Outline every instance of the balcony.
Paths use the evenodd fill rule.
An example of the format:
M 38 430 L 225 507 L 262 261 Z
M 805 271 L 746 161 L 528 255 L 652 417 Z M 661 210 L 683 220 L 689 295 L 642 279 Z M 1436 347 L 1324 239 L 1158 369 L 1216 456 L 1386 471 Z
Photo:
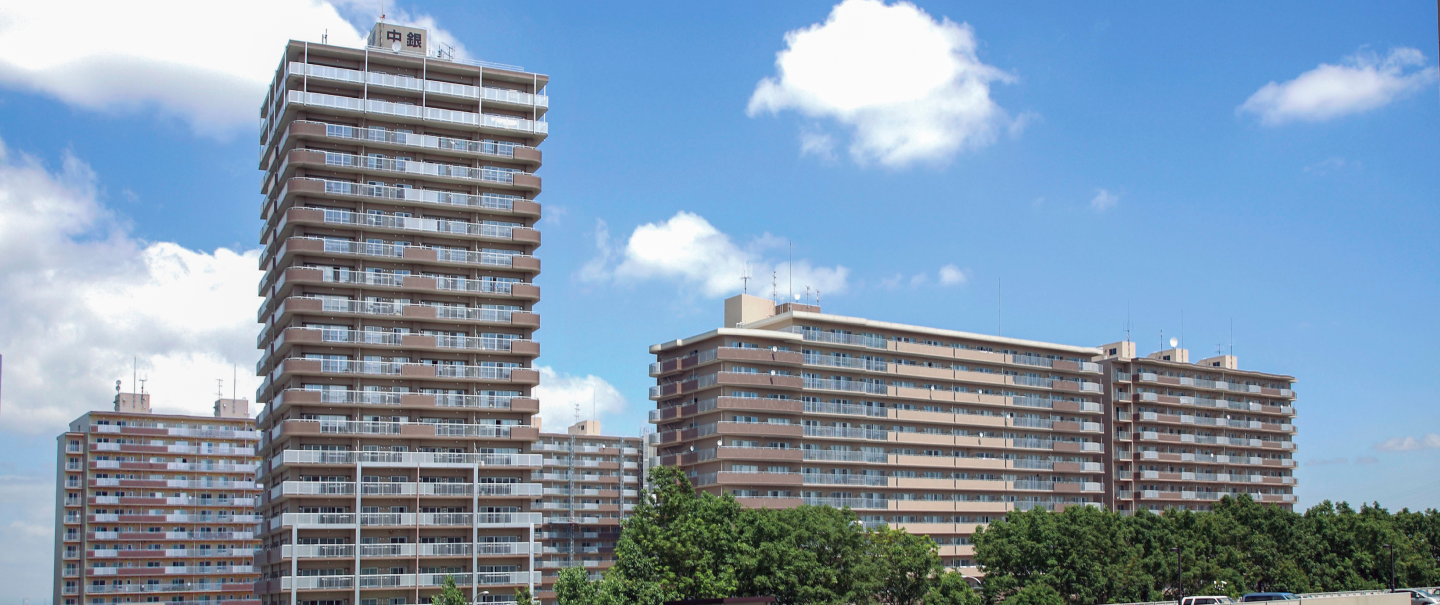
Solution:
M 372 115 L 385 116 L 401 122 L 422 123 L 427 122 L 438 123 L 450 128 L 468 126 L 481 131 L 502 134 L 529 134 L 542 141 L 548 133 L 548 123 L 513 116 L 485 113 L 477 113 L 376 100 L 290 90 L 284 97 L 284 102 L 276 111 L 283 115 L 291 106 L 300 107 L 324 108 L 348 115 Z
M 888 387 L 882 382 L 871 382 L 837 379 L 825 379 L 806 376 L 803 380 L 803 388 L 810 389 L 840 391 L 884 395 L 888 394 Z
M 388 316 L 413 320 L 454 320 L 496 325 L 510 325 L 534 328 L 539 327 L 539 315 L 530 312 L 506 309 L 478 308 L 455 305 L 400 303 L 350 300 L 338 298 L 301 297 L 287 297 L 274 311 L 274 322 L 284 324 L 296 313 L 335 315 Z M 266 320 L 262 315 L 260 322 Z
M 467 543 L 449 543 L 363 544 L 359 546 L 361 558 L 427 557 L 469 557 L 473 551 L 480 556 L 526 555 L 532 551 L 530 542 L 482 542 L 477 544 Z M 324 545 L 296 545 L 285 544 L 280 547 L 279 559 L 302 558 L 340 558 L 353 560 L 356 555 L 356 544 Z
M 315 359 L 292 357 L 281 361 L 268 377 L 270 383 L 278 382 L 284 375 L 329 375 L 392 376 L 410 379 L 459 380 L 497 382 L 530 385 L 539 384 L 539 372 L 530 368 L 431 364 L 425 363 L 397 363 L 393 362 Z
M 472 194 L 439 190 L 364 184 L 355 182 L 305 177 L 295 177 L 287 180 L 275 201 L 281 203 L 299 195 L 353 196 L 374 200 L 424 204 L 446 207 L 539 217 L 540 205 L 521 196 L 494 193 Z M 272 209 L 269 202 L 261 218 L 268 218 Z
M 358 515 L 360 527 L 469 527 L 502 528 L 528 527 L 542 523 L 542 514 L 533 512 L 512 513 L 361 513 Z M 303 529 L 354 529 L 357 517 L 356 513 L 284 513 L 271 518 L 269 525 L 272 530 L 281 527 L 295 527 Z
M 469 497 L 477 494 L 482 497 L 533 497 L 541 494 L 541 485 L 537 483 L 483 483 L 473 484 L 468 481 L 463 483 L 416 482 L 360 482 L 361 496 L 446 496 Z M 356 488 L 355 482 L 287 481 L 271 489 L 271 500 L 286 496 L 315 496 L 319 495 L 354 496 Z
M 274 442 L 284 435 L 389 435 L 411 437 L 466 437 L 488 439 L 501 439 L 532 440 L 538 437 L 538 428 L 526 425 L 472 424 L 450 423 L 355 421 L 327 420 L 291 420 L 280 421 L 271 431 L 271 438 Z
M 360 463 L 370 466 L 385 466 L 401 468 L 470 468 L 476 466 L 491 468 L 524 468 L 539 469 L 542 465 L 542 456 L 538 454 L 433 453 L 427 452 L 320 451 L 301 450 L 284 450 L 282 455 L 271 459 L 271 471 L 282 465 L 308 464 L 313 465 L 352 465 Z
M 279 240 L 272 241 L 262 255 L 259 268 L 264 269 L 272 265 L 272 261 L 280 265 L 295 265 L 295 255 L 340 255 L 369 257 L 394 262 L 491 267 L 534 273 L 540 273 L 540 263 L 536 257 L 515 251 L 501 250 L 485 250 L 479 251 L 419 245 L 405 245 L 352 241 L 335 238 L 320 238 L 304 236 L 297 236 Z
M 193 463 L 183 462 L 138 462 L 107 460 L 92 460 L 89 464 L 91 469 L 149 470 L 192 471 L 226 473 L 253 473 L 258 465 L 254 463 L 213 463 L 209 461 Z
M 279 216 L 275 229 L 280 236 L 288 236 L 292 225 L 333 225 L 362 227 L 399 233 L 420 233 L 463 236 L 506 242 L 514 241 L 529 244 L 540 244 L 540 234 L 536 230 L 515 225 L 484 223 L 474 223 L 456 220 L 408 217 L 354 212 L 340 209 L 300 207 L 292 207 Z M 264 225 L 261 234 L 263 239 L 270 226 Z
M 531 340 L 490 337 L 477 337 L 350 330 L 306 327 L 289 327 L 280 332 L 269 347 L 273 352 L 264 353 L 256 368 L 256 375 L 266 375 L 271 369 L 271 363 L 287 358 L 294 346 L 332 344 L 347 344 L 367 348 L 466 352 L 509 353 L 532 358 L 539 355 L 539 344 Z
M 460 572 L 454 573 L 427 574 L 319 576 L 280 577 L 280 590 L 287 591 L 293 588 L 299 590 L 316 589 L 320 590 L 337 589 L 352 589 L 356 587 L 356 578 L 361 589 L 374 588 L 433 587 L 443 585 L 447 576 L 453 578 L 457 586 L 469 586 L 473 584 L 486 586 L 505 585 L 526 585 L 532 581 L 537 585 L 541 583 L 541 572 L 515 572 L 483 573 Z
M 373 405 L 390 405 L 408 407 L 439 407 L 502 410 L 511 410 L 519 412 L 538 412 L 538 402 L 533 398 L 503 395 L 474 395 L 382 392 L 374 391 L 285 389 L 270 404 L 270 409 L 279 409 L 286 405 L 338 404 Z
M 149 425 L 132 423 L 124 425 L 92 424 L 88 427 L 90 433 L 122 434 L 157 437 L 162 436 L 219 439 L 246 440 L 259 440 L 259 433 L 255 430 L 242 430 L 188 427 L 169 427 L 159 424 Z
M 294 149 L 285 155 L 275 175 L 279 181 L 295 175 L 289 167 L 319 167 L 329 170 L 366 173 L 374 172 L 389 173 L 410 178 L 419 177 L 460 185 L 479 184 L 504 189 L 511 188 L 537 192 L 542 188 L 540 177 L 514 168 L 460 166 L 411 160 L 362 156 L 339 152 L 305 149 Z M 261 194 L 269 193 L 268 189 L 262 189 Z
M 360 142 L 369 147 L 399 150 L 423 149 L 439 152 L 451 152 L 484 156 L 536 165 L 540 164 L 541 152 L 536 148 L 504 141 L 479 141 L 410 133 L 374 126 L 366 128 L 304 120 L 296 120 L 290 123 L 280 146 L 283 150 L 286 138 L 322 138 L 335 140 Z M 262 165 L 261 170 L 267 169 L 269 165 Z
M 543 111 L 548 105 L 548 95 L 534 94 L 515 90 L 469 85 L 374 72 L 361 71 L 292 61 L 287 66 L 287 76 L 305 76 L 345 83 L 358 84 L 415 92 L 425 92 L 429 94 L 495 102 Z

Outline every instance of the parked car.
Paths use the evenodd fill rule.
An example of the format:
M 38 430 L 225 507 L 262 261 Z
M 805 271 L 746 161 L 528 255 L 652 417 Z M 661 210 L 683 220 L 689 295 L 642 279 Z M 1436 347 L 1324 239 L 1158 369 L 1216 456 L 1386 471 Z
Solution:
M 1399 593 L 1406 593 L 1410 595 L 1411 605 L 1436 605 L 1440 603 L 1434 595 L 1422 589 L 1397 589 L 1392 592 Z
M 1264 592 L 1262 593 L 1250 593 L 1242 596 L 1241 602 L 1282 601 L 1299 600 L 1299 597 L 1292 593 L 1286 592 Z
M 1183 599 L 1180 605 L 1227 605 L 1235 602 L 1227 596 L 1190 596 Z

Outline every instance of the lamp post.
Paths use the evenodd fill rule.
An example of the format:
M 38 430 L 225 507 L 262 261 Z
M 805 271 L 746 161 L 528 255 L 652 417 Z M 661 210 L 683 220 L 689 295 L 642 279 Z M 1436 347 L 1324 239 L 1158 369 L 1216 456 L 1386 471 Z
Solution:
M 1177 604 L 1183 605 L 1184 592 L 1183 591 L 1183 546 L 1178 546 L 1170 550 L 1177 552 Z
M 1395 576 L 1395 562 L 1393 545 L 1389 544 L 1381 545 L 1389 551 L 1390 559 L 1389 574 L 1390 576 L 1389 587 L 1392 592 L 1396 589 Z

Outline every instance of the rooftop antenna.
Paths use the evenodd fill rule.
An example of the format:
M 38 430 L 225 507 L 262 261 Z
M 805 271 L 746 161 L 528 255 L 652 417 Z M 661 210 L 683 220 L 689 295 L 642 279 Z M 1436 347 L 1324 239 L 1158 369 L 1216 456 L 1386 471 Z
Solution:
M 1160 348 L 1162 351 L 1165 347 L 1165 339 L 1163 331 L 1161 328 L 1160 333 Z
M 1179 346 L 1183 349 L 1184 337 L 1184 319 L 1183 308 L 1180 312 L 1180 322 L 1181 324 L 1180 329 L 1181 329 L 1179 342 Z
M 810 302 L 810 292 L 811 288 L 807 285 L 805 289 L 806 290 L 805 295 L 806 304 L 808 305 Z
M 794 298 L 793 277 L 793 240 L 789 244 L 789 260 L 787 266 L 787 270 L 789 282 L 789 288 L 791 297 Z
M 818 288 L 816 289 L 815 306 L 820 306 L 821 302 L 821 292 Z
M 141 399 L 143 400 L 143 396 L 145 392 L 145 384 L 148 378 L 140 378 L 139 381 L 141 387 L 140 394 L 142 395 Z
M 741 279 L 742 283 L 742 293 L 748 294 L 748 281 L 750 277 L 748 273 L 748 260 L 744 265 L 744 269 L 742 273 Z
M 138 373 L 138 356 L 136 357 L 132 357 L 132 389 L 139 383 L 137 379 Z
M 772 270 L 772 301 L 778 306 L 778 270 Z
M 232 363 L 232 400 L 237 398 L 238 393 L 237 390 L 238 372 L 237 365 Z
M 1130 304 L 1127 299 L 1127 312 L 1125 326 L 1126 336 L 1125 340 L 1127 343 L 1131 341 L 1131 329 Z
M 217 399 L 223 399 L 223 379 L 217 379 Z
M 1230 340 L 1229 353 L 1232 357 L 1234 354 L 1234 349 L 1233 326 L 1233 316 L 1230 320 Z
M 1001 336 L 1002 318 L 1001 312 L 1002 314 L 1001 284 L 1001 280 L 997 276 L 997 336 Z
M 328 29 L 327 27 L 322 34 L 322 44 L 328 44 Z

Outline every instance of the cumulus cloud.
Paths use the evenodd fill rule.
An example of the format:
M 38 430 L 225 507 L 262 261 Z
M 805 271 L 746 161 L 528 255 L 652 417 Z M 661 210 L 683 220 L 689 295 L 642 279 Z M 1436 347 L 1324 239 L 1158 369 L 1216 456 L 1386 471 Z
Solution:
M 55 483 L 54 476 L 0 475 L 0 542 L 7 546 L 0 550 L 0 564 L 6 584 L 10 586 L 7 596 L 41 597 L 46 586 L 53 581 L 52 562 L 45 557 L 37 557 L 35 553 L 48 552 L 53 548 Z
M 258 250 L 237 252 L 222 248 L 211 253 L 189 250 L 172 243 L 146 243 L 130 236 L 125 224 L 99 201 L 96 174 L 79 158 L 67 156 L 60 170 L 53 171 L 33 158 L 12 153 L 0 141 L 0 318 L 0 353 L 5 354 L 4 430 L 52 433 L 85 411 L 106 408 L 113 398 L 114 381 L 121 378 L 131 390 L 132 359 L 139 357 L 139 375 L 149 378 L 146 388 L 157 411 L 202 414 L 211 410 L 218 378 L 225 379 L 225 394 L 231 393 L 232 368 L 238 366 L 239 394 L 251 394 L 259 384 L 253 369 L 256 358 L 254 313 L 260 301 L 256 294 Z
M 1351 161 L 1339 156 L 1333 156 L 1319 162 L 1304 167 L 1303 172 L 1323 176 L 1333 172 L 1337 172 L 1348 169 L 1359 169 L 1362 164 L 1357 161 Z
M 1098 212 L 1103 212 L 1117 205 L 1120 199 L 1120 195 L 1112 193 L 1105 189 L 1097 189 L 1096 194 L 1090 201 L 1091 208 Z
M 549 432 L 561 432 L 576 419 L 576 405 L 579 405 L 579 420 L 596 419 L 601 415 L 622 413 L 626 407 L 626 399 L 615 387 L 602 378 L 594 375 L 578 376 L 556 371 L 551 366 L 535 366 L 540 374 L 540 384 L 532 390 L 540 403 L 540 415 L 543 419 L 542 430 Z
M 747 106 L 748 116 L 794 110 L 808 117 L 831 119 L 849 128 L 853 134 L 849 150 L 853 159 L 861 163 L 876 162 L 893 167 L 948 158 L 959 150 L 989 145 L 1003 129 L 1017 135 L 1030 118 L 1014 121 L 989 95 L 993 82 L 1013 82 L 1015 78 L 1001 69 L 983 63 L 976 54 L 978 42 L 970 25 L 934 18 L 908 1 L 889 5 L 879 0 L 845 0 L 834 7 L 825 22 L 785 33 L 786 48 L 776 54 L 776 76 L 760 80 Z
M 800 156 L 812 155 L 827 160 L 834 160 L 834 138 L 825 133 L 807 130 L 800 133 Z
M 0 61 L 0 85 L 40 92 L 85 110 L 134 113 L 158 108 L 161 113 L 187 122 L 196 133 L 222 137 L 258 123 L 257 111 L 280 60 L 282 46 L 291 39 L 319 42 L 326 32 L 330 44 L 359 47 L 380 10 L 380 0 L 263 0 L 197 3 L 174 0 L 139 0 L 132 2 L 92 2 L 77 10 L 74 4 L 59 2 L 11 2 L 0 5 Z M 462 57 L 466 51 L 428 15 L 414 15 L 390 8 L 388 21 L 428 27 L 433 42 L 449 42 Z
M 1258 115 L 1261 123 L 1272 126 L 1295 122 L 1320 122 L 1382 107 L 1435 81 L 1437 73 L 1435 66 L 1425 66 L 1426 58 L 1419 50 L 1411 48 L 1396 48 L 1383 58 L 1373 52 L 1363 51 L 1348 57 L 1340 65 L 1322 64 L 1284 83 L 1270 82 L 1251 95 L 1236 111 Z
M 1400 452 L 1433 449 L 1440 449 L 1440 434 L 1430 433 L 1419 438 L 1408 436 L 1391 438 L 1373 446 L 1373 450 L 1384 452 Z
M 598 220 L 595 235 L 598 254 L 584 265 L 577 276 L 581 281 L 591 283 L 634 283 L 651 280 L 671 281 L 696 290 L 705 297 L 718 298 L 742 290 L 741 278 L 747 270 L 753 278 L 750 284 L 751 293 L 766 291 L 762 286 L 772 275 L 787 293 L 791 275 L 791 263 L 769 256 L 785 249 L 786 241 L 766 233 L 742 245 L 697 214 L 682 211 L 665 221 L 637 226 L 622 246 L 612 243 L 607 223 Z M 832 267 L 816 266 L 803 258 L 793 263 L 794 285 L 801 292 L 807 287 L 826 293 L 842 293 L 848 289 L 849 269 L 839 265 Z
M 939 282 L 941 285 L 950 286 L 964 285 L 968 280 L 968 276 L 966 272 L 953 264 L 949 264 L 939 269 Z

